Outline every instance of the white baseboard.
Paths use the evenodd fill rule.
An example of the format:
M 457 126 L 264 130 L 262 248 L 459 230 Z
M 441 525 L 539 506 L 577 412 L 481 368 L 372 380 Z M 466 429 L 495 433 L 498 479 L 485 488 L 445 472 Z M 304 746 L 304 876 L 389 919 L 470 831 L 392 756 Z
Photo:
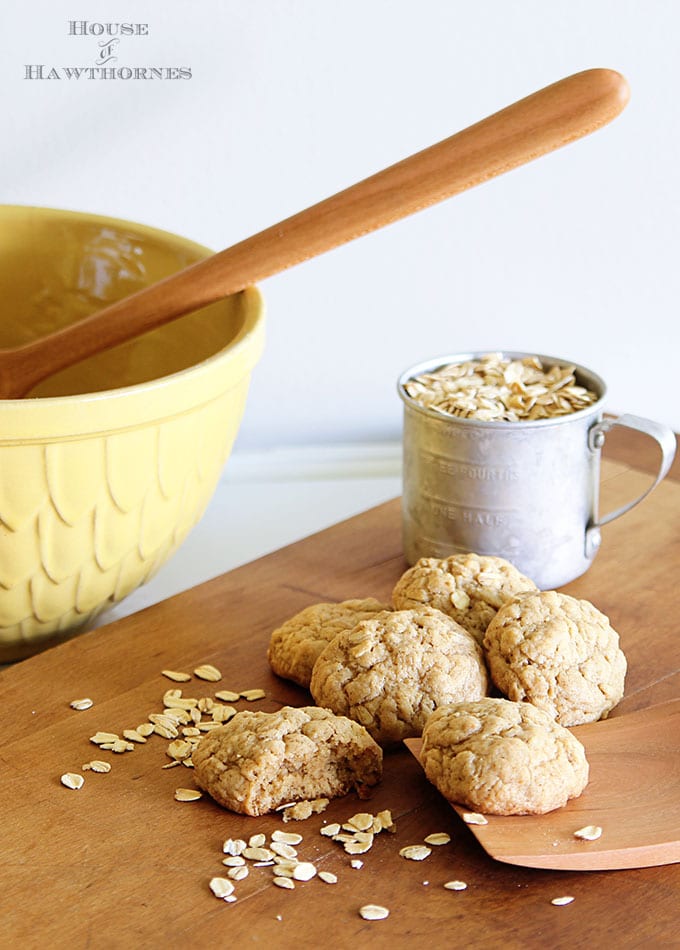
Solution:
M 242 482 L 271 482 L 307 480 L 346 479 L 362 479 L 400 477 L 402 464 L 401 443 L 397 441 L 390 442 L 323 444 L 292 446 L 283 446 L 255 451 L 234 451 L 227 464 L 221 480 L 229 483 Z

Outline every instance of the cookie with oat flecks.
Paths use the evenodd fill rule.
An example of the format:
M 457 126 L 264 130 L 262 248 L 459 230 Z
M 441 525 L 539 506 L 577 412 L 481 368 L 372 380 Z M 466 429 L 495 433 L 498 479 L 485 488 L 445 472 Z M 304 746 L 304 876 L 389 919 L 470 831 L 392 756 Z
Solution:
M 386 611 L 360 623 L 352 630 L 338 635 L 323 651 L 314 665 L 310 687 L 315 702 L 361 723 L 381 746 L 392 746 L 409 737 L 419 736 L 428 718 L 438 706 L 460 700 L 479 698 L 487 694 L 488 678 L 481 649 L 473 637 L 451 618 L 436 609 L 423 607 L 414 610 Z
M 340 633 L 353 628 L 359 622 L 390 608 L 374 598 L 348 600 L 336 603 L 326 602 L 310 605 L 285 622 L 271 634 L 267 657 L 273 671 L 278 675 L 309 689 L 313 666 L 323 649 Z
M 499 815 L 543 814 L 563 806 L 570 799 L 579 796 L 587 785 L 589 770 L 584 747 L 567 729 L 555 722 L 549 714 L 529 704 L 494 698 L 442 707 L 431 716 L 424 729 L 421 762 L 428 778 L 447 799 L 478 812 Z
M 595 721 L 606 717 L 623 696 L 627 662 L 619 643 L 619 636 L 611 626 L 608 618 L 588 601 L 575 598 L 557 591 L 519 594 L 500 609 L 486 631 L 483 647 L 492 679 L 500 691 L 511 700 L 526 701 L 546 711 L 562 725 L 571 726 Z
M 192 755 L 196 783 L 221 805 L 233 811 L 254 816 L 265 814 L 286 803 L 314 799 L 340 797 L 356 786 L 363 788 L 377 784 L 382 776 L 382 751 L 364 728 L 354 721 L 317 707 L 286 707 L 274 713 L 241 711 L 226 724 L 211 731 L 203 737 Z
M 527 590 L 537 590 L 536 584 L 505 559 L 500 557 L 466 553 L 452 555 L 446 558 L 421 558 L 401 576 L 394 588 L 392 598 L 395 609 L 411 609 L 423 606 L 433 607 L 449 615 L 481 642 L 487 627 L 499 608 L 514 595 Z

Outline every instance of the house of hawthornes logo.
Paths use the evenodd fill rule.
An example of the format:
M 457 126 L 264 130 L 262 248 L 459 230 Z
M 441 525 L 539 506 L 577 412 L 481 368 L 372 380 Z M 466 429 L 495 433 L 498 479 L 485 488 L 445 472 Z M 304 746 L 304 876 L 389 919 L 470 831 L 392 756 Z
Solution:
M 74 49 L 78 55 L 75 61 L 81 65 L 24 64 L 24 79 L 31 80 L 71 81 L 76 80 L 121 80 L 126 81 L 187 80 L 192 78 L 191 66 L 143 65 L 126 65 L 121 60 L 126 48 L 131 49 L 133 43 L 137 44 L 150 35 L 149 23 L 121 22 L 102 22 L 83 20 L 68 20 L 66 30 L 67 36 L 74 39 Z

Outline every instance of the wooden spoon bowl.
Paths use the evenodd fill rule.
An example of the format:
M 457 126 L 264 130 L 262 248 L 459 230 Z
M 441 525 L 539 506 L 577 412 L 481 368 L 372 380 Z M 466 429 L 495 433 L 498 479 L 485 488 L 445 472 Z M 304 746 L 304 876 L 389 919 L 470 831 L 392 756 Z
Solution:
M 499 861 L 528 867 L 573 870 L 600 870 L 645 867 L 680 862 L 680 699 L 569 730 L 583 743 L 590 766 L 590 780 L 582 795 L 562 808 L 543 815 L 531 816 L 487 816 L 487 824 L 468 826 L 489 855 Z M 573 831 L 589 825 L 602 827 L 602 836 L 594 841 L 575 839 Z M 404 743 L 418 759 L 422 743 L 419 738 Z M 452 807 L 462 816 L 470 810 L 452 802 Z

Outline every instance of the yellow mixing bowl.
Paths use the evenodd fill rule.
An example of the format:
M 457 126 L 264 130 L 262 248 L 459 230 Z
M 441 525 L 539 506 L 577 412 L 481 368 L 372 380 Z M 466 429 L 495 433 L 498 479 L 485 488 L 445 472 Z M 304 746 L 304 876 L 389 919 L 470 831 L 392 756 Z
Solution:
M 63 639 L 144 583 L 177 548 L 210 501 L 240 424 L 251 372 L 263 349 L 265 308 L 259 291 L 254 287 L 72 367 L 41 383 L 26 399 L 0 401 L 0 662 L 20 659 Z M 177 236 L 137 224 L 101 216 L 41 208 L 0 206 L 0 347 L 17 346 L 98 309 L 211 253 L 208 249 Z

